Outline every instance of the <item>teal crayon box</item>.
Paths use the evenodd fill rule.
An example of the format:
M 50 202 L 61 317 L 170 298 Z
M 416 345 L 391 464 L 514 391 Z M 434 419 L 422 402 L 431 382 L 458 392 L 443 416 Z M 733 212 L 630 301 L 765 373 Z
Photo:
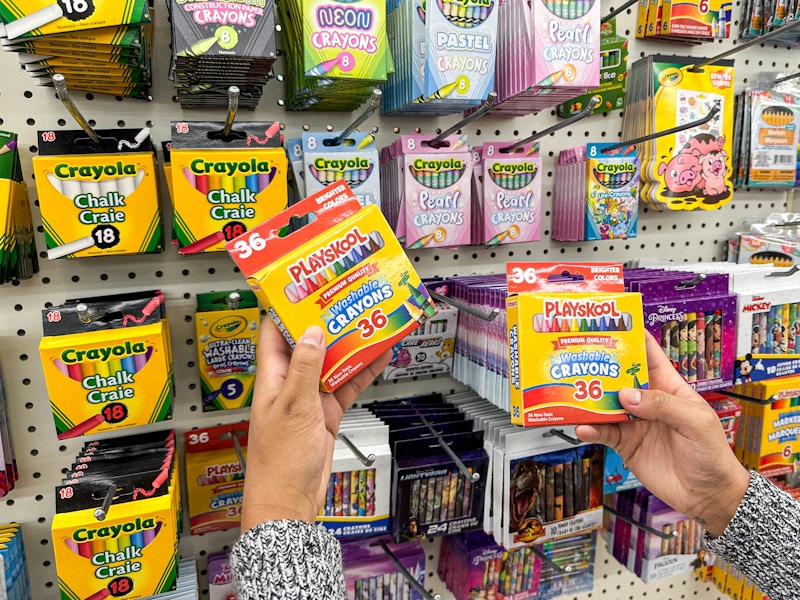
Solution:
M 307 132 L 302 134 L 302 150 L 305 179 L 305 194 L 310 195 L 319 191 L 332 183 L 343 179 L 349 186 L 361 205 L 379 204 L 380 194 L 380 177 L 379 158 L 373 133 L 353 133 L 336 145 L 332 144 L 340 134 L 336 132 Z
M 587 144 L 586 151 L 586 187 L 585 240 L 624 239 L 636 237 L 638 218 L 638 192 L 640 185 L 639 160 L 634 147 L 616 154 L 602 152 L 613 144 Z
M 600 81 L 599 86 L 582 95 L 560 104 L 556 108 L 556 114 L 562 118 L 570 117 L 586 108 L 593 97 L 597 96 L 600 102 L 593 110 L 592 114 L 621 110 L 625 101 L 625 83 L 628 54 L 628 39 L 616 34 L 615 18 L 602 24 L 600 30 Z
M 426 9 L 425 96 L 440 99 L 452 97 L 460 102 L 471 99 L 477 104 L 483 101 L 494 86 L 498 13 L 497 8 L 498 0 L 428 0 Z

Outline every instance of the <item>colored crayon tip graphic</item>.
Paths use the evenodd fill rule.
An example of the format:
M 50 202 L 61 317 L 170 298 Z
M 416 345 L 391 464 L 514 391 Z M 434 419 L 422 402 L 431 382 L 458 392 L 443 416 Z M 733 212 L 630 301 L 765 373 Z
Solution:
M 564 75 L 564 71 L 560 70 L 551 74 L 544 79 L 537 83 L 536 83 L 534 87 L 546 87 L 551 86 L 557 83 Z
M 0 148 L 0 155 L 10 152 L 16 149 L 17 147 L 17 141 L 15 140 L 10 140 L 10 141 Z
M 200 253 L 207 249 L 212 247 L 217 244 L 225 241 L 224 235 L 220 230 L 183 247 L 178 250 L 179 254 L 186 256 Z
M 412 101 L 412 103 L 426 103 L 431 101 L 445 98 L 452 94 L 457 89 L 458 81 L 454 82 L 442 87 L 430 96 L 420 96 Z
M 432 240 L 436 237 L 436 232 L 428 234 L 417 240 L 408 246 L 407 249 L 417 249 L 425 247 Z
M 455 150 L 464 145 L 467 143 L 468 137 L 465 133 L 454 143 L 451 149 L 451 150 Z
M 322 62 L 305 72 L 305 77 L 319 77 L 324 75 L 339 65 L 341 59 L 344 52 L 335 58 Z
M 215 36 L 214 36 L 197 41 L 188 48 L 181 51 L 176 54 L 177 57 L 197 57 L 206 54 L 220 40 Z
M 363 149 L 370 145 L 375 139 L 375 132 L 370 132 L 364 137 L 358 145 L 357 148 L 359 150 Z
M 507 238 L 510 233 L 510 230 L 506 230 L 499 233 L 489 240 L 485 245 L 488 247 L 499 245 L 501 243 Z

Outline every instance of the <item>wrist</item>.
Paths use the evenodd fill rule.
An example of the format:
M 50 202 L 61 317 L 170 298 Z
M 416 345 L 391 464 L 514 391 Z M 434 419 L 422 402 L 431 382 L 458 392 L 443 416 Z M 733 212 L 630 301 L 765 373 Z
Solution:
M 293 520 L 304 521 L 314 525 L 316 518 L 316 513 L 296 506 L 291 506 L 271 504 L 251 504 L 242 508 L 241 529 L 243 532 L 265 522 L 283 520 Z
M 736 462 L 736 468 L 731 470 L 730 476 L 720 483 L 716 494 L 706 503 L 705 507 L 701 509 L 694 515 L 689 515 L 701 525 L 714 538 L 721 536 L 734 516 L 750 484 L 750 472 Z

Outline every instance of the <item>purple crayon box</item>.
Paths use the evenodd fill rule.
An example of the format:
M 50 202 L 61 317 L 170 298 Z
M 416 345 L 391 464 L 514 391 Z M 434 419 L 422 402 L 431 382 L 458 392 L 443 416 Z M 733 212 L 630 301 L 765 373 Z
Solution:
M 387 594 L 380 596 L 400 599 L 423 600 L 422 595 L 412 587 L 391 560 L 380 543 L 381 541 L 386 547 L 418 583 L 425 586 L 425 553 L 418 541 L 402 544 L 393 544 L 388 536 L 343 543 L 341 546 L 347 596 L 349 600 L 359 600 L 376 597 L 378 586 Z
M 591 88 L 598 87 L 600 80 L 600 0 L 532 0 L 532 12 L 534 23 L 534 49 L 533 54 L 535 61 L 534 73 L 537 87 L 568 87 Z
M 401 136 L 405 181 L 404 214 L 401 218 L 404 222 L 405 248 L 412 249 L 431 247 L 448 247 L 452 248 L 470 243 L 472 156 L 466 143 L 456 146 L 459 136 L 448 136 L 434 148 L 430 143 L 436 136 L 415 134 Z
M 509 151 L 509 143 L 490 143 L 484 145 L 482 158 L 483 170 L 483 229 L 480 243 L 490 246 L 513 243 L 539 241 L 541 221 L 541 160 L 538 155 L 538 144 L 532 142 Z

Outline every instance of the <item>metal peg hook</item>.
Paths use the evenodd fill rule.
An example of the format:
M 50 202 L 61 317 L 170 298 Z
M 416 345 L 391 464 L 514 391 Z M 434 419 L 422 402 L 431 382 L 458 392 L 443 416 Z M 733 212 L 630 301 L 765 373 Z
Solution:
M 240 90 L 237 86 L 230 86 L 228 89 L 228 113 L 222 132 L 222 136 L 228 136 L 231 132 L 232 128 L 238 109 Z
M 428 142 L 428 145 L 435 148 L 439 146 L 446 137 L 460 129 L 469 123 L 479 118 L 492 108 L 497 98 L 497 93 L 494 91 L 490 91 L 483 105 L 474 112 L 470 114 L 445 131 L 439 134 L 434 138 Z
M 600 101 L 595 95 L 590 101 L 588 105 L 583 110 L 564 121 L 542 131 L 535 133 L 529 137 L 518 141 L 508 146 L 501 148 L 499 152 L 508 153 L 513 151 L 517 148 L 537 140 L 566 127 L 584 118 L 592 113 L 595 108 L 599 105 Z
M 778 78 L 773 81 L 773 84 L 776 84 L 800 77 L 800 71 L 796 72 L 798 73 L 791 74 L 783 77 Z
M 442 438 L 429 421 L 417 411 L 416 411 L 425 426 L 426 425 L 431 433 L 436 439 L 437 443 L 455 464 L 459 471 L 470 481 L 478 481 L 480 478 L 480 473 L 470 470 Z
M 117 490 L 117 485 L 110 485 L 100 507 L 96 508 L 93 513 L 94 517 L 98 520 L 101 521 L 105 520 Z
M 367 109 L 354 121 L 333 140 L 330 143 L 331 146 L 340 146 L 348 136 L 360 125 L 370 117 L 380 105 L 382 95 L 382 91 L 376 88 L 372 93 Z
M 69 94 L 66 84 L 66 78 L 61 74 L 58 73 L 53 75 L 52 80 L 54 84 L 58 97 L 71 115 L 88 136 L 96 143 L 100 144 L 100 137 L 89 124 L 73 102 Z
M 666 532 L 655 529 L 637 521 L 611 508 L 607 505 L 603 505 L 604 510 L 608 511 L 624 521 L 636 526 L 660 538 L 668 540 L 679 536 L 678 530 Z
M 421 594 L 425 600 L 441 600 L 441 596 L 438 594 L 432 594 L 425 589 L 397 558 L 388 547 L 384 540 L 378 540 L 375 544 L 380 546 L 393 564 L 397 568 L 399 572 L 419 594 Z
M 638 2 L 640 0 L 629 0 L 618 8 L 614 10 L 609 14 L 601 18 L 600 22 L 602 24 L 606 23 L 622 12 L 626 10 Z
M 580 445 L 582 444 L 581 440 L 568 435 L 564 431 L 559 429 L 551 428 L 548 433 L 553 436 L 555 436 L 574 445 Z
M 553 568 L 562 573 L 571 573 L 573 569 L 569 564 L 564 567 L 562 567 L 549 557 L 541 551 L 536 548 L 536 546 L 531 546 L 531 549 L 536 556 L 540 558 L 543 562 L 548 564 Z
M 343 442 L 364 465 L 368 467 L 372 465 L 376 459 L 376 456 L 373 454 L 366 456 L 358 449 L 346 435 L 339 433 L 337 437 L 339 439 Z
M 492 321 L 500 314 L 500 309 L 494 308 L 488 313 L 483 313 L 461 302 L 434 292 L 428 288 L 429 295 L 436 300 L 450 305 L 469 314 L 477 317 L 488 322 Z
M 239 440 L 239 431 L 235 432 L 232 432 L 232 438 L 235 451 L 242 470 L 242 475 L 246 477 L 246 462 L 244 458 L 241 446 Z

